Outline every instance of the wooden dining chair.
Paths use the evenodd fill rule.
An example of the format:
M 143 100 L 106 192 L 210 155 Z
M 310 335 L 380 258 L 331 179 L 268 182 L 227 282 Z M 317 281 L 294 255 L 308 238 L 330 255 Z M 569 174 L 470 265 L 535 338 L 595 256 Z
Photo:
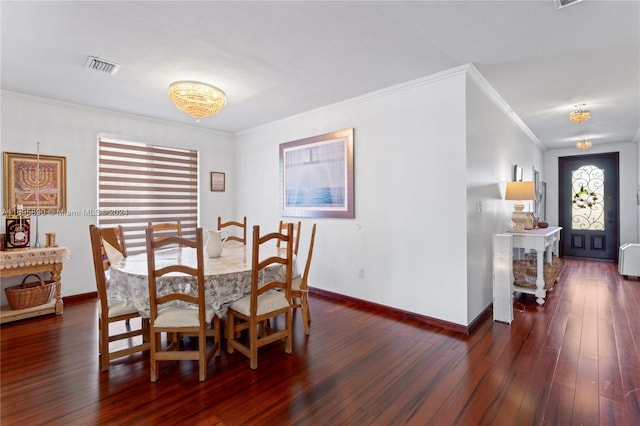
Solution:
M 103 249 L 106 253 L 107 257 L 112 256 L 113 258 L 113 253 L 111 248 L 115 248 L 118 252 L 114 259 L 109 258 L 110 264 L 118 263 L 121 258 L 126 258 L 127 256 L 126 240 L 124 236 L 124 230 L 122 225 L 118 225 L 115 227 L 110 227 L 102 228 L 101 231 L 103 242 L 108 243 L 103 245 Z M 127 327 L 130 323 L 130 319 L 125 320 Z M 109 248 L 109 251 L 104 249 Z
M 292 246 L 293 244 L 294 255 L 298 255 L 299 241 L 299 236 L 301 227 L 301 223 L 299 220 L 297 223 L 293 223 L 293 241 Z M 280 234 L 287 230 L 288 223 L 281 220 L 278 227 Z M 279 239 L 277 242 L 277 247 L 281 249 L 281 242 Z
M 180 219 L 175 222 L 169 222 L 157 223 L 153 224 L 150 220 L 147 225 L 154 230 L 154 234 L 156 238 L 163 237 L 171 235 L 175 235 L 178 237 L 182 237 L 182 229 Z
M 219 353 L 220 333 L 220 319 L 214 314 L 213 308 L 205 304 L 204 278 L 203 241 L 202 228 L 197 228 L 195 240 L 172 236 L 161 238 L 154 238 L 154 229 L 150 226 L 146 231 L 150 316 L 151 348 L 151 381 L 155 382 L 159 378 L 158 362 L 172 360 L 197 360 L 199 364 L 199 381 L 205 381 L 207 374 L 207 366 L 212 358 Z M 156 267 L 155 252 L 169 245 L 178 245 L 182 249 L 195 249 L 197 267 L 190 267 L 179 263 L 176 258 L 177 263 Z M 159 294 L 157 290 L 157 280 L 165 275 L 180 273 L 191 283 L 197 294 L 185 293 L 176 288 Z M 194 336 L 198 338 L 198 351 L 180 345 L 180 338 L 173 338 L 162 348 L 161 335 L 164 331 L 172 336 Z M 207 337 L 214 337 L 214 345 L 207 351 Z
M 99 301 L 99 313 L 98 317 L 99 333 L 99 362 L 101 371 L 107 371 L 112 360 L 135 353 L 149 350 L 151 345 L 148 341 L 149 323 L 148 319 L 141 318 L 139 312 L 134 307 L 121 303 L 110 302 L 107 292 L 108 285 L 106 275 L 111 263 L 107 255 L 106 244 L 110 245 L 117 250 L 123 250 L 120 252 L 125 258 L 126 254 L 122 230 L 117 228 L 99 228 L 92 224 L 89 228 L 96 284 Z M 137 344 L 132 344 L 125 348 L 110 350 L 110 343 L 123 340 L 128 340 L 140 336 L 141 343 Z M 110 325 L 118 326 L 117 322 L 125 322 L 126 332 L 116 332 L 111 334 Z M 129 320 L 140 317 L 141 323 L 140 328 L 131 330 Z
M 222 230 L 225 228 L 230 228 L 234 233 L 228 235 L 227 240 L 232 241 L 237 241 L 242 243 L 246 245 L 247 237 L 246 239 L 247 221 L 246 215 L 243 219 L 243 222 L 233 221 L 222 222 L 220 215 L 218 218 L 218 230 Z M 242 233 L 242 237 L 239 236 L 238 233 Z
M 293 230 L 293 224 L 288 224 L 286 234 L 275 232 L 260 236 L 260 228 L 257 224 L 253 227 L 251 293 L 239 300 L 231 304 L 227 312 L 227 316 L 225 332 L 228 352 L 233 353 L 236 349 L 250 359 L 250 369 L 256 369 L 258 365 L 258 349 L 263 346 L 285 338 L 285 353 L 292 353 L 291 312 L 291 287 L 293 268 L 293 248 L 291 242 Z M 287 244 L 285 256 L 275 255 L 261 260 L 261 248 L 274 240 L 281 241 Z M 267 282 L 260 282 L 260 278 L 267 268 L 271 268 L 280 265 L 284 268 L 284 280 L 275 279 Z M 260 327 L 267 323 L 269 319 L 274 318 L 280 315 L 284 315 L 285 319 L 284 329 Z M 241 331 L 248 330 L 248 340 L 242 340 Z
M 124 230 L 121 224 L 116 226 L 117 227 L 101 228 L 102 239 L 108 243 L 119 251 L 123 258 L 126 258 L 128 254 L 127 253 L 126 241 L 124 235 Z
M 313 252 L 316 230 L 316 224 L 314 223 L 312 227 L 308 253 L 303 274 L 292 279 L 291 304 L 294 311 L 299 308 L 301 308 L 304 327 L 306 336 L 310 334 L 310 313 L 308 299 L 308 278 Z

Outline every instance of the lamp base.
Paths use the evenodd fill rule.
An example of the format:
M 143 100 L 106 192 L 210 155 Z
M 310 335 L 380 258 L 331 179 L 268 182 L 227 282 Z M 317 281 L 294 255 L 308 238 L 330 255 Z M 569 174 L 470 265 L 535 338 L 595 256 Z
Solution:
M 524 209 L 524 205 L 521 201 L 517 201 L 514 206 L 514 211 L 512 215 L 512 220 L 514 224 L 513 228 L 513 232 L 520 233 L 525 232 L 526 214 L 523 210 Z

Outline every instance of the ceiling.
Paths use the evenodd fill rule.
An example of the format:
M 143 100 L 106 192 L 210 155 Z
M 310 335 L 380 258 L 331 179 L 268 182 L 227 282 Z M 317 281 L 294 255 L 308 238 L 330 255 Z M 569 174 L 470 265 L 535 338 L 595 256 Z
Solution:
M 546 148 L 572 147 L 582 135 L 599 144 L 640 140 L 640 1 L 583 1 L 558 10 L 552 0 L 525 1 L 297 2 L 193 1 L 130 2 L 94 1 L 2 1 L 0 5 L 1 23 L 1 90 L 52 99 L 234 133 L 471 62 Z M 200 80 L 224 89 L 229 100 L 221 112 L 198 122 L 174 107 L 167 94 L 169 83 L 178 80 Z M 118 74 L 108 75 L 83 67 L 89 54 L 122 64 Z M 568 113 L 583 102 L 592 113 L 591 119 L 579 126 L 568 121 Z

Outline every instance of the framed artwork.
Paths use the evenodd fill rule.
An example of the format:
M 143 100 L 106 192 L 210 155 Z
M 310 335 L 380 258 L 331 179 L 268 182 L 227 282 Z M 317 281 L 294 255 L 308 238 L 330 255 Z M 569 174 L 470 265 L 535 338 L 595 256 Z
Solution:
M 540 220 L 542 221 L 546 221 L 546 182 L 542 181 L 544 182 L 541 182 L 541 193 L 539 197 L 540 198 L 539 203 L 539 208 L 538 215 Z
M 540 176 L 540 172 L 534 168 L 533 169 L 532 179 L 534 183 L 534 191 L 536 199 L 534 200 L 533 207 L 533 212 L 537 215 L 539 215 L 542 198 L 542 188 Z
M 513 169 L 513 181 L 523 181 L 523 168 L 517 165 L 515 165 Z
M 210 192 L 225 192 L 225 173 L 221 172 L 211 172 L 210 181 Z
M 6 212 L 15 209 L 17 205 L 22 205 L 25 210 L 31 211 L 35 214 L 58 213 L 66 211 L 66 197 L 67 193 L 66 176 L 66 157 L 36 154 L 31 154 L 3 152 L 4 206 Z
M 354 218 L 354 193 L 353 128 L 352 128 L 280 144 L 279 148 L 280 160 L 280 216 L 299 217 Z

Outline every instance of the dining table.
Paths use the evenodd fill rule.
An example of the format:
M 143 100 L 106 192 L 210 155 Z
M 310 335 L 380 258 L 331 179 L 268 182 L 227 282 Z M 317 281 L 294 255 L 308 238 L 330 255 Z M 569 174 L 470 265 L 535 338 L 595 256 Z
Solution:
M 250 247 L 236 242 L 225 242 L 220 257 L 209 257 L 204 253 L 205 304 L 212 309 L 218 317 L 225 318 L 228 307 L 235 301 L 251 293 L 252 252 Z M 110 267 L 108 273 L 108 298 L 135 308 L 144 317 L 149 318 L 149 298 L 147 253 L 143 252 L 124 258 Z M 156 269 L 176 263 L 191 267 L 197 267 L 195 248 L 175 246 L 156 251 L 155 256 Z M 197 294 L 197 278 L 177 272 L 155 278 L 158 294 L 178 291 Z M 266 282 L 285 279 L 285 265 L 274 265 L 260 271 L 259 278 L 260 282 Z M 260 247 L 260 256 L 261 260 L 271 256 L 286 254 L 286 249 L 273 246 Z M 296 262 L 294 257 L 293 272 L 294 277 L 297 273 Z

